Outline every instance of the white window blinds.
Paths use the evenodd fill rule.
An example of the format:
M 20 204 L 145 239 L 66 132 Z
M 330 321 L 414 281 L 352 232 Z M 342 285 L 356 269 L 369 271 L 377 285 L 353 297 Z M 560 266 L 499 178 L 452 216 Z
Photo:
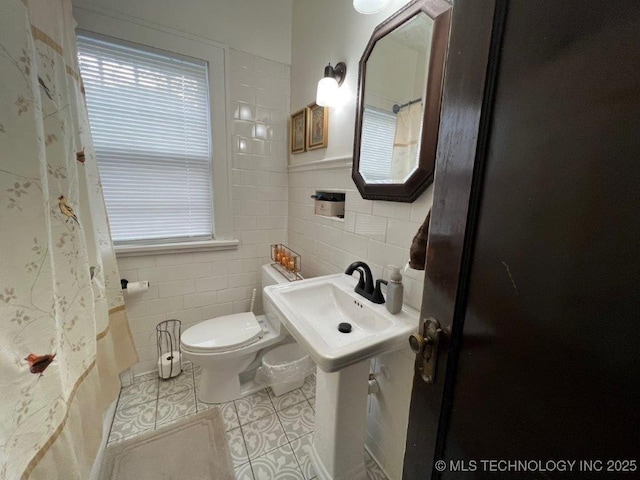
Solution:
M 365 108 L 363 114 L 361 141 L 361 147 L 359 163 L 360 171 L 366 181 L 376 183 L 389 182 L 391 177 L 391 164 L 393 156 L 393 147 L 395 135 L 396 123 L 396 117 L 394 114 L 371 108 Z
M 78 38 L 79 59 L 85 90 L 93 140 L 98 162 L 113 239 L 117 243 L 152 243 L 212 239 L 213 218 L 210 125 L 207 62 L 81 34 Z

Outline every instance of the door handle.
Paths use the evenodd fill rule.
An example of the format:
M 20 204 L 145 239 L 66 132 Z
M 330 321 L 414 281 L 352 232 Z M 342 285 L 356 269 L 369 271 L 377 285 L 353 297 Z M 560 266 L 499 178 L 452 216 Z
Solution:
M 417 333 L 410 335 L 409 340 L 410 349 L 416 354 L 415 370 L 427 384 L 433 384 L 435 381 L 435 377 L 438 353 L 438 348 L 441 338 L 443 332 L 438 321 L 434 317 L 430 317 L 425 320 L 423 329 L 424 335 Z

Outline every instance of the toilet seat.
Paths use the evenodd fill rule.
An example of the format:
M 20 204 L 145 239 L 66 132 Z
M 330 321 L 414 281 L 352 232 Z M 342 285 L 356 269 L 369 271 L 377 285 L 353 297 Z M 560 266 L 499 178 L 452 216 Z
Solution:
M 199 353 L 215 353 L 233 350 L 253 344 L 262 337 L 262 328 L 252 312 L 245 312 L 236 314 L 221 316 L 201 322 L 185 330 L 181 337 L 182 347 L 189 351 Z

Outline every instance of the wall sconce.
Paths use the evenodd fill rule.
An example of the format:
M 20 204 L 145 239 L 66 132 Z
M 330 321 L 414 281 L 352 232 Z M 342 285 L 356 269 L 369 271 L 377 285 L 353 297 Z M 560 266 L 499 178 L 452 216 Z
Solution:
M 324 77 L 318 82 L 316 98 L 316 104 L 320 106 L 333 106 L 338 96 L 338 91 L 339 87 L 343 82 L 346 75 L 346 64 L 343 62 L 339 62 L 334 68 L 329 63 L 325 68 L 324 73 Z
M 391 2 L 391 0 L 353 0 L 353 6 L 356 11 L 362 14 L 374 14 L 379 12 L 386 8 Z

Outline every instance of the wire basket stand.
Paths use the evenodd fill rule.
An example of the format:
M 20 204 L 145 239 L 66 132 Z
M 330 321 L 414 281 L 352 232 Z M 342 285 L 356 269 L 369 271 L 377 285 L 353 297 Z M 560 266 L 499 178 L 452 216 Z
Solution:
M 181 331 L 181 321 L 174 319 L 161 322 L 156 326 L 158 365 L 158 373 L 160 378 L 167 379 L 177 376 L 182 372 L 182 365 L 180 341 Z

